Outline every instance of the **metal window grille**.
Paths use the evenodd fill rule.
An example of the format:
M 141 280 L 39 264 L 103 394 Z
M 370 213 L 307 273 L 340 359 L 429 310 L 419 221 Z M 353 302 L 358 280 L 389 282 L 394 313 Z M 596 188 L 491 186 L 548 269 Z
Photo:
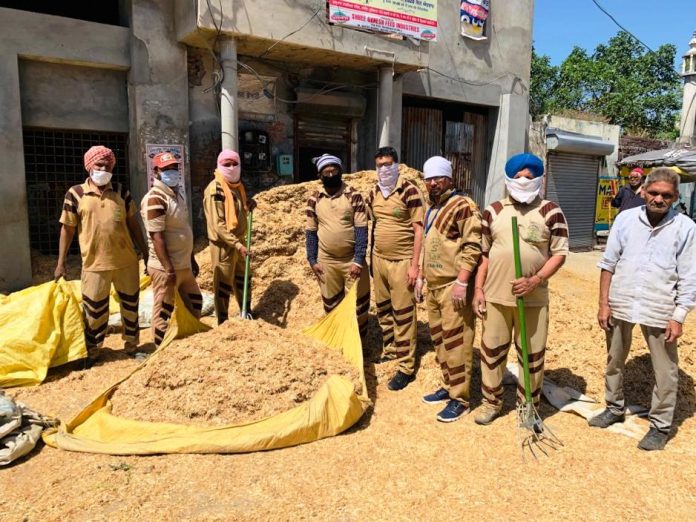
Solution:
M 25 167 L 31 248 L 39 251 L 43 254 L 57 255 L 58 250 L 60 225 L 58 221 L 61 213 L 65 194 L 70 187 L 84 182 L 87 176 L 83 163 L 84 153 L 93 145 L 101 144 L 113 150 L 117 161 L 114 171 L 112 181 L 122 183 L 129 188 L 127 134 L 94 131 L 23 128 L 23 136 Z M 70 253 L 77 253 L 79 250 L 76 239 L 71 246 Z

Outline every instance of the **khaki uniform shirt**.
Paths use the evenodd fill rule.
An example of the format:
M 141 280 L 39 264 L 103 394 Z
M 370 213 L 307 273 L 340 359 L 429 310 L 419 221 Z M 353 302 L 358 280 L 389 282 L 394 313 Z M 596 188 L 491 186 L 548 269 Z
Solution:
M 193 234 L 189 222 L 189 215 L 184 197 L 180 192 L 176 193 L 160 180 L 155 179 L 151 189 L 144 197 L 141 204 L 141 213 L 148 236 L 149 258 L 147 267 L 159 270 L 165 270 L 160 260 L 158 259 L 150 233 L 155 232 L 163 232 L 167 252 L 175 270 L 183 270 L 191 268 L 191 256 L 193 248 Z
M 356 227 L 367 227 L 367 218 L 364 200 L 359 192 L 343 183 L 339 190 L 333 195 L 329 195 L 323 188 L 313 193 L 308 199 L 306 211 L 306 230 L 316 231 L 319 239 L 319 258 L 338 261 L 350 261 L 354 256 Z
M 508 197 L 489 205 L 484 211 L 482 219 L 482 252 L 488 254 L 489 264 L 484 289 L 487 301 L 506 306 L 516 306 L 516 300 L 512 292 L 511 281 L 516 279 L 515 275 L 511 218 L 517 215 L 519 231 L 522 272 L 524 277 L 530 277 L 537 273 L 552 255 L 567 255 L 569 251 L 568 228 L 564 214 L 557 204 L 537 197 L 532 203 L 526 205 L 515 202 Z M 544 282 L 536 288 L 534 292 L 525 297 L 525 305 L 530 306 L 548 306 L 548 283 Z
M 230 187 L 234 200 L 234 208 L 235 208 L 238 222 L 236 228 L 231 232 L 227 229 L 225 217 L 225 195 L 222 188 L 214 178 L 205 189 L 203 197 L 203 207 L 207 224 L 207 234 L 210 242 L 221 248 L 236 249 L 238 245 L 244 245 L 246 240 L 247 221 L 247 217 L 239 191 Z
M 379 187 L 375 185 L 368 196 L 367 204 L 374 223 L 373 244 L 373 255 L 389 260 L 412 259 L 415 235 L 413 228 L 414 223 L 423 223 L 424 211 L 423 199 L 419 190 L 415 184 L 401 177 L 394 190 L 385 200 Z
M 478 263 L 481 252 L 481 216 L 477 206 L 470 198 L 448 191 L 441 198 L 438 206 L 431 206 L 426 214 L 425 229 L 423 271 L 429 288 L 434 289 L 449 284 L 455 280 L 462 269 L 473 272 Z
M 137 212 L 127 188 L 119 183 L 106 185 L 100 195 L 87 179 L 83 184 L 72 186 L 65 195 L 63 210 L 59 220 L 61 224 L 77 228 L 82 261 L 82 271 L 108 271 L 121 269 L 137 263 L 138 261 L 126 220 Z

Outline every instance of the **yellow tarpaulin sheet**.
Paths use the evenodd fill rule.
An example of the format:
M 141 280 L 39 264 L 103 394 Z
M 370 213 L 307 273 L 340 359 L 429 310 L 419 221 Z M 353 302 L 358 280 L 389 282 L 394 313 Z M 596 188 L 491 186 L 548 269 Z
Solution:
M 40 384 L 45 378 L 49 367 L 56 367 L 87 356 L 84 338 L 82 314 L 78 299 L 70 284 L 64 281 L 44 283 L 0 298 L 0 387 L 7 387 Z
M 356 290 L 355 284 L 339 306 L 304 333 L 323 342 L 332 349 L 340 351 L 359 370 L 363 384 L 363 394 L 359 397 L 355 394 L 353 384 L 345 377 L 332 375 L 310 400 L 292 409 L 265 419 L 247 424 L 211 427 L 137 421 L 118 417 L 111 414 L 110 396 L 127 377 L 104 392 L 72 420 L 44 434 L 44 441 L 51 446 L 66 450 L 121 455 L 173 453 L 236 453 L 275 449 L 301 444 L 336 435 L 351 427 L 362 415 L 368 403 L 363 369 L 362 348 L 355 312 Z M 149 364 L 156 364 L 159 357 L 167 357 L 166 345 L 175 338 L 181 338 L 207 328 L 188 313 L 184 307 L 177 303 L 174 319 L 161 348 L 133 373 Z
M 8 387 L 40 384 L 46 378 L 47 370 L 87 356 L 81 307 L 82 303 L 80 280 L 68 281 L 62 280 L 58 282 L 49 282 L 22 290 L 0 298 L 0 387 Z M 119 312 L 119 301 L 117 292 L 112 288 L 109 307 L 110 313 Z M 145 289 L 150 283 L 150 276 L 142 276 L 140 280 L 140 290 Z

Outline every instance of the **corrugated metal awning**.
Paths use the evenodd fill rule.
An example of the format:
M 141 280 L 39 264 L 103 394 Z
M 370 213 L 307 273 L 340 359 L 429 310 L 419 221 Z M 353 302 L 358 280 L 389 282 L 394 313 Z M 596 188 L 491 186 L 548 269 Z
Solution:
M 546 133 L 546 137 L 547 149 L 559 152 L 566 152 L 597 156 L 605 156 L 613 153 L 614 149 L 614 144 L 604 140 L 600 137 L 571 132 L 553 128 L 547 128 Z

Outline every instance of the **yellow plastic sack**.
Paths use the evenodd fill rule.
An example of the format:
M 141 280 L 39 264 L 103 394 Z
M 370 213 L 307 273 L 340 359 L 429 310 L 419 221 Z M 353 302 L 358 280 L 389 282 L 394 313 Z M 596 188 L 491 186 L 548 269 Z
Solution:
M 56 367 L 75 360 L 83 358 L 87 355 L 83 332 L 82 314 L 78 300 L 70 284 L 64 281 L 44 283 L 3 297 L 0 301 L 0 387 L 5 387 L 40 384 L 45 378 L 49 367 Z
M 210 427 L 138 421 L 117 417 L 111 414 L 110 396 L 127 377 L 104 392 L 73 419 L 59 428 L 43 433 L 46 444 L 65 450 L 120 455 L 174 453 L 238 453 L 281 448 L 314 441 L 341 433 L 353 425 L 362 415 L 369 401 L 365 393 L 359 397 L 355 394 L 353 384 L 345 377 L 332 375 L 310 400 L 290 410 L 259 421 L 240 425 Z M 355 284 L 339 306 L 315 325 L 304 332 L 340 352 L 359 370 L 365 391 L 361 343 L 355 311 L 356 301 Z M 156 357 L 167 357 L 166 346 L 172 340 L 201 330 L 205 326 L 190 315 L 184 306 L 177 302 L 174 319 L 161 348 L 134 373 L 147 364 L 156 364 Z

